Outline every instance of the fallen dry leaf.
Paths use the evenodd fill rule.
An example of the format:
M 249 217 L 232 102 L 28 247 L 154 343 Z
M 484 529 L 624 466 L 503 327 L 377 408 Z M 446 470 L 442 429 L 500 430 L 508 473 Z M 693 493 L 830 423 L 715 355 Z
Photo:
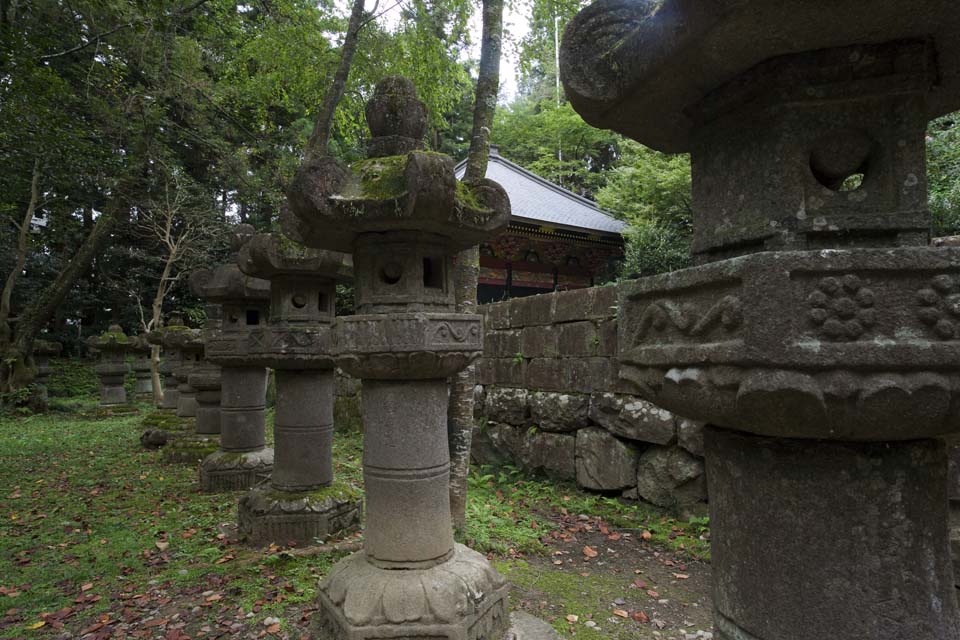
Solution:
M 598 552 L 590 546 L 585 546 L 582 551 L 584 556 L 588 558 L 594 558 L 598 556 Z
M 565 617 L 568 622 L 571 623 L 575 623 L 577 622 L 579 618 L 578 616 L 573 614 L 570 614 Z
M 628 612 L 622 609 L 616 609 L 612 610 L 613 615 L 623 618 L 628 618 L 629 616 Z

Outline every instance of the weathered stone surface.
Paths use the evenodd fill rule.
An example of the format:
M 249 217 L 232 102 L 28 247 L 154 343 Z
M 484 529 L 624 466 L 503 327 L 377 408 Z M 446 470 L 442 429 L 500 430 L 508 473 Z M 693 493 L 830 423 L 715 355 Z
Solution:
M 611 393 L 599 393 L 591 396 L 590 419 L 615 435 L 633 440 L 664 445 L 672 443 L 676 436 L 676 420 L 674 414 L 638 397 Z
M 168 432 L 158 429 L 148 429 L 141 435 L 140 439 L 141 445 L 146 448 L 155 449 L 164 446 L 167 442 L 168 436 Z
M 587 426 L 590 403 L 590 397 L 585 394 L 576 394 L 535 391 L 529 393 L 528 403 L 530 412 L 529 423 L 544 431 L 559 432 L 570 432 Z M 501 418 L 501 421 L 518 424 Z
M 515 611 L 510 614 L 510 627 L 504 640 L 559 640 L 559 635 L 549 624 L 527 613 L 520 611 Z
M 236 452 L 219 450 L 205 457 L 200 465 L 200 487 L 202 491 L 211 493 L 249 489 L 269 479 L 273 466 L 273 448 L 260 448 L 262 449 L 246 452 Z
M 761 639 L 819 640 L 823 638 L 954 639 L 958 637 L 956 600 L 947 550 L 945 452 L 942 444 L 930 440 L 905 443 L 842 443 L 765 438 L 708 428 L 706 442 L 711 495 L 712 568 L 727 580 L 714 593 L 718 629 L 724 637 L 736 638 L 740 628 Z M 797 585 L 826 584 L 832 588 L 805 593 L 802 607 L 797 607 Z M 892 606 L 899 615 L 890 617 Z
M 282 492 L 267 486 L 256 487 L 240 499 L 238 506 L 239 531 L 249 541 L 260 546 L 272 543 L 286 545 L 292 543 L 302 545 L 343 533 L 359 527 L 362 513 L 362 493 L 352 487 L 341 484 L 313 491 Z
M 677 425 L 678 444 L 685 450 L 698 457 L 703 457 L 704 453 L 703 436 L 705 425 L 701 422 L 684 418 L 677 418 Z
M 559 328 L 559 351 L 565 357 L 585 357 L 597 355 L 599 350 L 600 336 L 594 323 L 589 321 L 567 323 L 549 328 L 555 332 Z
M 530 408 L 529 403 L 530 394 L 526 389 L 507 387 L 492 387 L 487 390 L 484 407 L 484 415 L 492 422 L 505 423 L 518 426 L 529 425 Z
M 686 417 L 764 435 L 854 440 L 896 440 L 944 435 L 960 429 L 960 412 L 954 411 L 960 355 L 960 327 L 947 302 L 960 291 L 956 267 L 960 260 L 960 248 L 837 249 L 826 252 L 760 252 L 679 272 L 630 282 L 622 287 L 620 330 L 621 373 L 643 397 Z
M 486 437 L 481 439 L 481 443 L 490 442 L 488 447 L 481 444 L 480 455 L 488 456 L 493 463 L 505 459 L 531 472 L 540 472 L 561 479 L 574 479 L 576 475 L 575 448 L 575 436 L 571 435 L 543 432 L 535 429 L 496 423 L 490 423 L 484 431 Z
M 594 427 L 577 430 L 576 437 L 576 480 L 580 486 L 590 489 L 604 491 L 620 490 L 637 485 L 637 475 L 638 453 L 636 448 L 616 438 L 603 429 Z
M 678 446 L 663 447 L 659 446 L 651 446 L 641 454 L 638 461 L 636 482 L 639 497 L 647 501 L 662 507 L 675 508 L 706 501 L 707 497 L 707 489 L 703 460 L 692 455 Z
M 560 356 L 560 347 L 559 342 L 560 334 L 554 326 L 547 325 L 543 326 L 529 326 L 521 329 L 521 337 L 520 352 L 526 358 L 539 358 L 543 357 L 552 358 Z
M 325 639 L 364 640 L 371 638 L 393 638 L 397 640 L 428 640 L 462 638 L 472 640 L 501 640 L 509 627 L 507 599 L 508 584 L 490 565 L 482 555 L 458 543 L 449 562 L 426 569 L 401 571 L 382 569 L 369 562 L 363 551 L 340 561 L 322 582 L 320 590 L 321 607 L 317 614 L 316 637 Z
M 484 355 L 487 357 L 498 357 L 511 358 L 523 353 L 521 342 L 521 331 L 517 330 L 503 330 L 501 331 L 486 331 L 484 338 Z
M 561 78 L 573 107 L 592 125 L 615 130 L 656 149 L 669 152 L 690 151 L 699 120 L 696 111 L 687 108 L 700 102 L 712 89 L 767 60 L 786 54 L 845 46 L 854 43 L 896 41 L 920 36 L 929 37 L 940 54 L 939 71 L 943 79 L 936 93 L 928 98 L 924 116 L 928 118 L 957 109 L 956 95 L 960 92 L 960 56 L 954 43 L 960 20 L 949 0 L 938 0 L 920 5 L 878 5 L 867 0 L 831 4 L 828 10 L 801 0 L 790 0 L 772 5 L 759 0 L 744 2 L 695 3 L 647 1 L 603 0 L 589 6 L 567 25 L 561 49 Z M 794 77 L 784 77 L 785 84 Z
M 474 430 L 470 449 L 471 461 L 478 465 L 491 465 L 498 466 L 512 462 L 511 453 L 498 447 L 494 442 L 491 436 L 491 430 L 498 430 L 500 426 L 496 423 L 478 423 Z

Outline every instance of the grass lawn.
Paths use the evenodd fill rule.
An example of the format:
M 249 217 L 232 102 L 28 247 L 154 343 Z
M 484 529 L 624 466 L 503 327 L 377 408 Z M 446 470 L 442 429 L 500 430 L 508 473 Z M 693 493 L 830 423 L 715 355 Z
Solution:
M 82 418 L 82 410 L 96 405 L 93 396 L 77 396 L 42 416 L 0 416 L 0 638 L 158 638 L 178 640 L 206 637 L 306 637 L 319 580 L 341 556 L 329 553 L 295 557 L 282 548 L 252 549 L 224 534 L 235 520 L 238 494 L 203 495 L 197 490 L 197 469 L 192 466 L 160 464 L 160 453 L 139 447 L 140 421 L 150 408 L 142 404 L 141 415 L 93 420 Z M 608 593 L 629 587 L 640 594 L 639 568 L 617 567 L 615 543 L 630 541 L 637 551 L 696 565 L 707 553 L 705 521 L 680 522 L 653 508 L 584 493 L 573 486 L 525 476 L 515 469 L 478 469 L 472 474 L 466 542 L 489 556 L 518 587 L 520 600 L 532 593 L 528 608 L 539 609 L 563 634 L 577 633 L 581 638 L 614 637 L 580 623 L 609 615 Z M 336 434 L 335 455 L 337 477 L 361 483 L 362 436 L 356 433 Z M 584 565 L 602 584 L 603 597 L 576 602 L 586 583 Z M 586 550 L 592 535 L 606 536 L 593 557 Z M 554 573 L 550 581 L 539 579 L 543 571 Z M 652 625 L 626 620 L 639 628 Z

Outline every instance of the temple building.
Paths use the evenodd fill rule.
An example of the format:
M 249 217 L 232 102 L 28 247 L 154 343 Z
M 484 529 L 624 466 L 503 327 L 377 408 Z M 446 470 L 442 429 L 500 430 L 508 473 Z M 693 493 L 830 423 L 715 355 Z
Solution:
M 480 270 L 477 302 L 484 303 L 554 291 L 588 287 L 612 279 L 623 257 L 624 240 L 621 234 L 626 225 L 600 209 L 591 201 L 543 179 L 501 156 L 496 145 L 491 145 L 486 177 L 500 183 L 509 195 L 512 210 L 508 228 L 491 241 L 480 245 Z M 457 179 L 462 178 L 466 167 L 466 159 L 456 166 Z

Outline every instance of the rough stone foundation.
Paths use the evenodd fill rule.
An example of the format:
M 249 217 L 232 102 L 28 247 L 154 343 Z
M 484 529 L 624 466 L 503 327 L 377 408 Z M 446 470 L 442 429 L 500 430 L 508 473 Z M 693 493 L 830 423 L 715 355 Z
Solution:
M 338 485 L 313 492 L 289 493 L 280 492 L 265 484 L 254 488 L 240 500 L 238 507 L 240 533 L 253 544 L 267 544 L 273 542 L 283 544 L 292 541 L 307 543 L 314 540 L 324 540 L 333 532 L 348 532 L 359 527 L 362 513 L 362 493 L 351 487 Z

